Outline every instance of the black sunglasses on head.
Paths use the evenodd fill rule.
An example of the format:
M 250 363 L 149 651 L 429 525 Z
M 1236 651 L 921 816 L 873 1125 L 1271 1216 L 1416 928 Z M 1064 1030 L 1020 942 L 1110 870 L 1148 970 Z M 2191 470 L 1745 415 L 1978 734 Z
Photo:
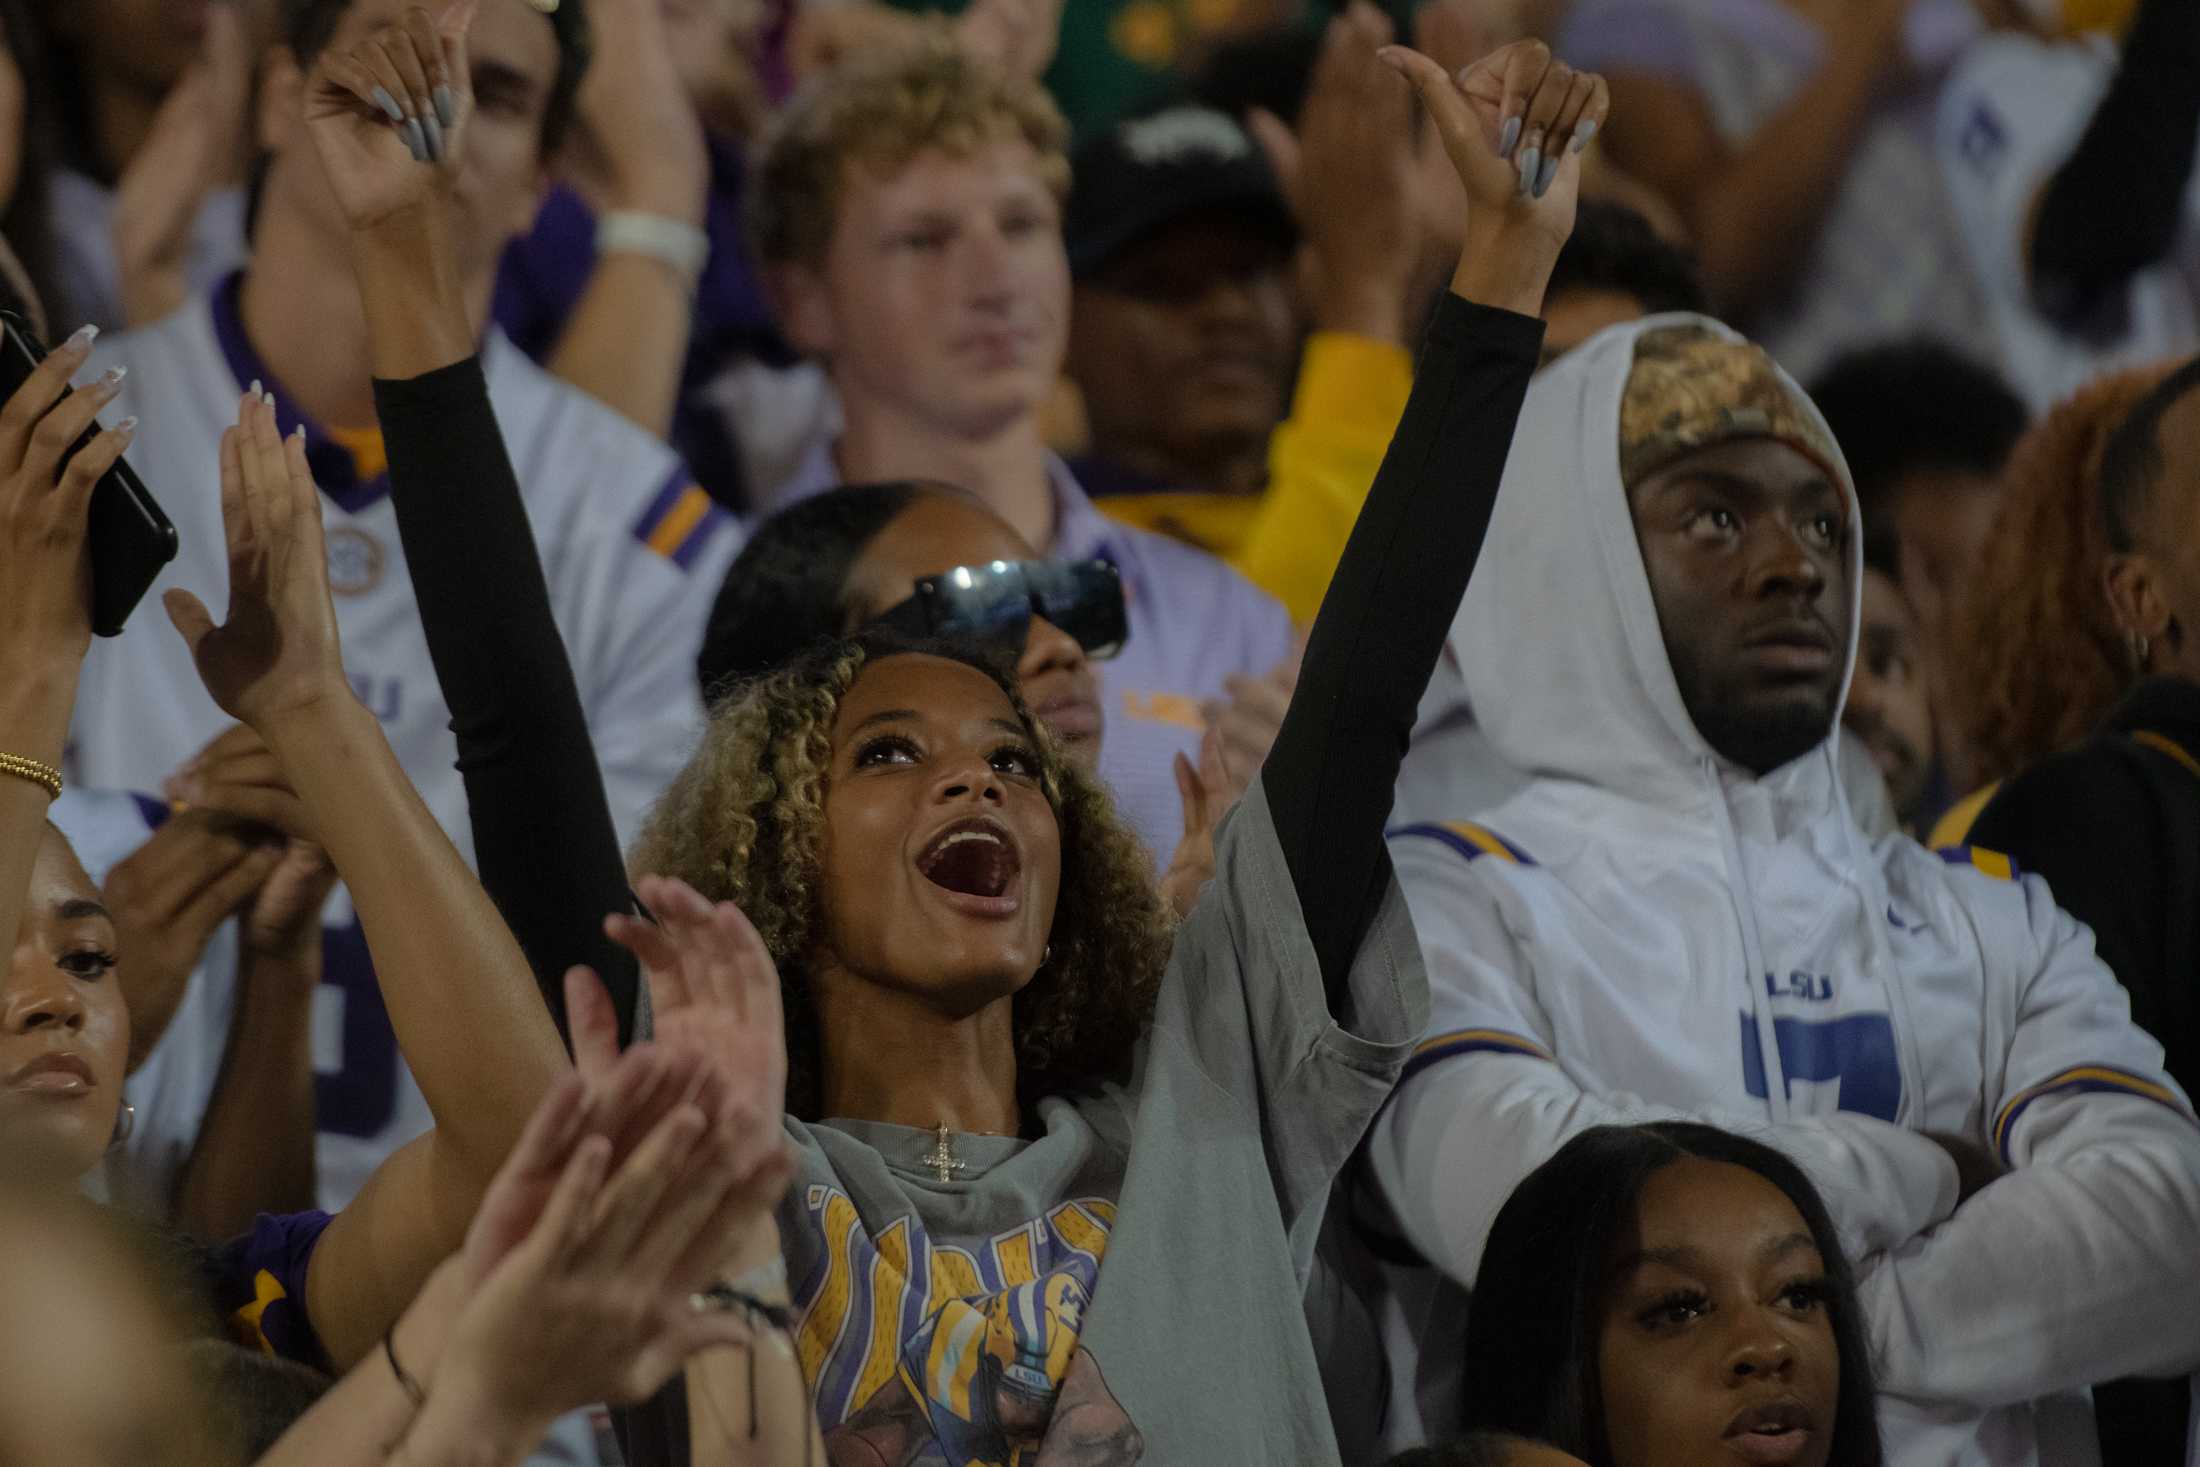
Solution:
M 915 636 L 996 641 L 1021 649 L 1035 613 L 1073 637 L 1091 659 L 1106 659 L 1120 651 L 1128 637 L 1125 603 L 1118 569 L 1104 558 L 1079 561 L 1000 561 L 959 567 L 914 581 L 914 594 L 882 613 L 873 623 Z

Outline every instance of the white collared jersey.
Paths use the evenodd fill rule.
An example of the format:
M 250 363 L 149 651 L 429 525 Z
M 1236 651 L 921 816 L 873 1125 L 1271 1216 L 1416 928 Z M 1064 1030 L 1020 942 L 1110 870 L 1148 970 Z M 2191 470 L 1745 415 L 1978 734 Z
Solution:
M 1495 1215 L 1521 1180 L 1589 1126 L 1688 1116 L 1756 1136 L 1795 1158 L 1817 1185 L 1860 1271 L 1861 1306 L 1878 1365 L 1887 1459 L 1898 1467 L 2081 1467 L 2099 1455 L 2086 1390 L 2126 1374 L 2187 1374 L 2200 1360 L 2200 1128 L 2083 926 L 2058 908 L 2044 883 L 1987 852 L 1933 853 L 1902 836 L 1868 837 L 1855 821 L 1832 737 L 1771 772 L 1754 776 L 1718 754 L 1694 725 L 1675 678 L 1618 469 L 1620 403 L 1641 333 L 1674 325 L 1725 334 L 1696 318 L 1655 318 L 1605 332 L 1539 376 L 1528 395 L 1483 552 L 1451 633 L 1464 689 L 1492 750 L 1532 781 L 1470 825 L 1423 824 L 1397 831 L 1390 847 L 1430 973 L 1432 1027 L 1369 1140 L 1372 1173 L 1399 1227 L 1421 1256 L 1471 1286 Z M 2008 1173 L 1959 1204 L 1956 1163 L 1930 1131 L 1995 1151 Z M 1850 534 L 1846 645 L 1854 655 L 1861 537 Z
M 730 519 L 695 488 L 671 450 L 603 405 L 547 375 L 492 330 L 483 348 L 484 371 L 541 556 L 553 607 L 597 749 L 612 815 L 624 840 L 691 751 L 703 724 L 694 668 L 703 623 L 739 537 Z M 97 642 L 85 664 L 69 758 L 71 779 L 96 788 L 152 790 L 230 723 L 201 688 L 187 650 L 158 605 L 169 586 L 188 587 L 219 617 L 227 602 L 227 560 L 219 505 L 218 444 L 244 384 L 261 374 L 236 324 L 232 285 L 151 327 L 101 341 L 92 370 L 125 363 L 131 370 L 118 411 L 140 416 L 130 460 L 176 525 L 181 548 L 120 637 Z M 430 660 L 373 434 L 348 435 L 342 444 L 309 423 L 309 456 L 321 485 L 334 599 L 347 671 L 434 816 L 470 859 L 471 840 L 449 715 Z M 383 1157 L 429 1125 L 428 1113 L 399 1056 L 347 895 L 339 888 L 326 914 L 325 966 L 313 1020 L 323 1206 L 340 1207 Z M 166 1064 L 186 1065 L 201 1081 L 178 1107 L 138 1118 L 141 1130 L 193 1135 L 228 1029 L 230 973 L 214 973 L 146 1066 L 155 1081 Z M 273 383 L 284 428 L 300 420 Z
M 2200 349 L 2200 178 L 2187 181 L 2179 231 L 2167 257 L 2137 272 L 2120 292 L 2080 326 L 2059 325 L 2034 306 L 2026 262 L 2027 233 L 2039 192 L 2074 151 L 2117 69 L 2117 49 L 2104 35 L 2050 42 L 2012 32 L 1998 32 L 1974 44 L 1951 75 L 1941 95 L 1935 143 L 1949 199 L 2003 353 L 1999 365 L 2035 412 L 2044 411 L 2103 373 L 2180 358 Z

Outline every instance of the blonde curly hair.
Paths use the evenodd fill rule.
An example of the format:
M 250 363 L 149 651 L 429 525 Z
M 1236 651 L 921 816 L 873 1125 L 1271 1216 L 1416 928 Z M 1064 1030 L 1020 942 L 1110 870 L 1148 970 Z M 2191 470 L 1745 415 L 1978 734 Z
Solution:
M 1948 670 L 1954 711 L 1973 748 L 1979 784 L 2007 778 L 2090 734 L 2137 677 L 2103 589 L 2108 546 L 2102 506 L 2101 465 L 2106 443 L 2139 402 L 2171 370 L 2165 366 L 2122 372 L 2094 381 L 2040 420 L 2020 440 L 2003 472 L 1996 526 L 1957 613 L 1956 645 L 1965 649 Z
M 1022 141 L 1035 152 L 1040 176 L 1059 203 L 1068 193 L 1067 123 L 1047 92 L 1038 83 L 1009 75 L 968 54 L 939 22 L 908 42 L 851 58 L 801 89 L 779 115 L 761 146 L 744 220 L 757 257 L 767 264 L 821 265 L 830 247 L 847 172 L 858 165 L 883 176 L 895 174 L 920 153 L 934 148 L 963 159 L 998 141 Z
M 732 691 L 715 705 L 702 745 L 658 803 L 632 855 L 633 872 L 679 877 L 708 899 L 736 903 L 758 930 L 780 971 L 788 1045 L 787 1110 L 800 1119 L 816 1119 L 820 1105 L 820 1016 L 809 989 L 804 965 L 825 941 L 821 889 L 831 731 L 841 703 L 867 662 L 910 652 L 938 656 L 976 667 L 999 685 L 1039 755 L 1042 790 L 1060 825 L 1061 882 L 1046 962 L 1012 1001 L 1021 1103 L 1123 1076 L 1150 1018 L 1173 940 L 1173 922 L 1157 891 L 1147 850 L 1119 821 L 1103 788 L 1065 759 L 1020 698 L 1010 671 L 968 648 L 874 632 L 828 644 Z

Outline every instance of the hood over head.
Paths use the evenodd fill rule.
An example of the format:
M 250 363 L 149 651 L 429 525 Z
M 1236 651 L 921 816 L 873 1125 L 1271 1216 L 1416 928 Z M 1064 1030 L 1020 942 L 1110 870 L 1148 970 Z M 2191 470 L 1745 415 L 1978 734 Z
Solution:
M 1862 558 L 1861 524 L 1852 479 L 1825 422 L 1797 384 L 1736 332 L 1703 316 L 1670 313 L 1608 329 L 1540 374 L 1526 398 L 1482 555 L 1464 597 L 1449 639 L 1478 720 L 1501 757 L 1532 775 L 1578 781 L 1667 808 L 1698 809 L 1707 792 L 1704 770 L 1715 765 L 1727 783 L 1751 777 L 1710 749 L 1686 710 L 1669 661 L 1624 487 L 1701 447 L 1737 438 L 1776 437 L 1823 465 L 1845 492 L 1850 514 L 1846 671 L 1826 741 L 1762 781 L 1813 803 L 1839 787 L 1830 747 L 1854 665 Z

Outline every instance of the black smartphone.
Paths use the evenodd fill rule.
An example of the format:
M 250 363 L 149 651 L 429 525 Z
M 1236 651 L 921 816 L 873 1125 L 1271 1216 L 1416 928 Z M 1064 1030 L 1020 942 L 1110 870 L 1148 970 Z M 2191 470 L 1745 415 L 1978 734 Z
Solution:
M 177 555 L 178 532 L 125 460 L 119 459 L 93 488 L 89 509 L 88 535 L 93 585 L 92 629 L 98 636 L 115 637 L 163 567 Z M 28 323 L 14 313 L 0 309 L 0 403 L 11 397 L 48 353 Z M 101 431 L 96 423 L 81 436 L 70 452 L 81 451 Z

